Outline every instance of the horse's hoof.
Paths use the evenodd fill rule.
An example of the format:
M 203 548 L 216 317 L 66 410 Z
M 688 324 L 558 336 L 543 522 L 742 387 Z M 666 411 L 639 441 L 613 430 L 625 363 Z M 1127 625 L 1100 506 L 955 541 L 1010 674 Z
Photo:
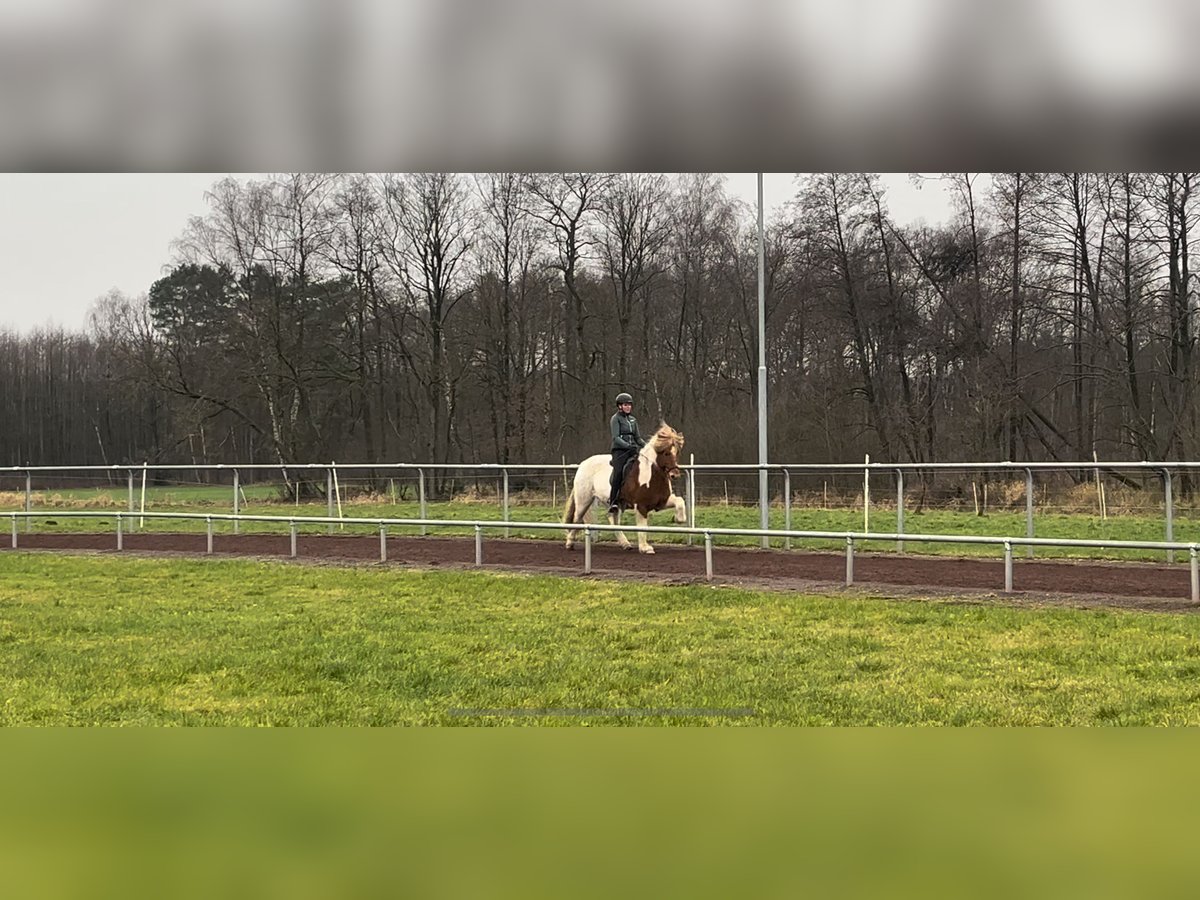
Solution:
M 646 547 L 645 549 L 641 549 L 642 554 L 652 555 L 655 553 L 654 549 L 651 547 Z

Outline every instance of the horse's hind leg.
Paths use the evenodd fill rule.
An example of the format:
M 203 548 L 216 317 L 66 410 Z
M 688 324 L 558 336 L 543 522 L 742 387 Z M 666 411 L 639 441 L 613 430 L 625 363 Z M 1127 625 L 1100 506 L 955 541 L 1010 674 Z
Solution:
M 625 549 L 629 549 L 632 546 L 622 531 L 616 531 L 615 535 L 618 542 L 619 546 Z M 615 513 L 611 512 L 607 514 L 607 518 L 610 524 L 614 526 L 619 526 L 620 522 L 621 511 L 619 510 Z
M 581 498 L 577 495 L 575 499 L 574 510 L 574 516 L 568 524 L 580 524 L 584 523 L 594 501 L 594 498 L 589 498 L 580 503 Z M 565 549 L 573 549 L 578 529 L 568 529 L 565 545 Z

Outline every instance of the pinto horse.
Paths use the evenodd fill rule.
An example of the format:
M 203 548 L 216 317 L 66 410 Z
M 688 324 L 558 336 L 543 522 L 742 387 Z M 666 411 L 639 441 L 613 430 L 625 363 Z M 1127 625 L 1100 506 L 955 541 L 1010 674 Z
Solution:
M 672 481 L 679 473 L 679 456 L 684 443 L 684 436 L 663 423 L 636 457 L 636 463 L 627 469 L 618 497 L 619 511 L 607 514 L 609 523 L 618 526 L 622 510 L 631 508 L 635 510 L 638 527 L 647 527 L 649 513 L 671 507 L 675 510 L 675 521 L 681 524 L 687 522 L 685 501 L 673 493 Z M 583 524 L 585 516 L 595 502 L 605 503 L 609 495 L 612 470 L 611 455 L 603 454 L 587 458 L 579 466 L 575 475 L 573 489 L 564 513 L 564 524 Z M 638 550 L 649 555 L 655 553 L 643 530 L 638 535 Z M 568 529 L 565 547 L 570 550 L 573 546 L 578 529 Z M 615 533 L 620 546 L 627 549 L 632 546 L 621 531 Z

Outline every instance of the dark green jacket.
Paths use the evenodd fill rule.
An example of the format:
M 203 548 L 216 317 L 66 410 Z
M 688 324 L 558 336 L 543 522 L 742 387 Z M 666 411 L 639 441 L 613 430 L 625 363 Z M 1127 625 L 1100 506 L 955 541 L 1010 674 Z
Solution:
M 646 442 L 640 435 L 636 418 L 619 411 L 612 416 L 610 421 L 611 443 L 611 450 L 637 450 L 644 446 Z

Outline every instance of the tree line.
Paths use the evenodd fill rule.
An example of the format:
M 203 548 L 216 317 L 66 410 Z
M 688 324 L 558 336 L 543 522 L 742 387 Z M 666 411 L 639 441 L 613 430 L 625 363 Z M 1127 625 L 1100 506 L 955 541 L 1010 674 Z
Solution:
M 85 331 L 0 332 L 0 460 L 4 465 L 310 461 L 557 462 L 605 451 L 613 394 L 630 390 L 642 423 L 664 419 L 684 433 L 699 462 L 749 462 L 756 459 L 757 240 L 755 211 L 729 195 L 719 174 L 546 173 L 333 175 L 291 173 L 258 180 L 220 179 L 206 195 L 207 210 L 180 233 L 161 277 L 140 296 L 108 295 L 95 302 Z M 1195 282 L 1189 259 L 1195 173 L 955 173 L 933 176 L 950 189 L 954 212 L 946 223 L 897 223 L 879 177 L 868 172 L 797 175 L 792 200 L 766 224 L 765 252 L 770 458 L 790 462 L 986 460 L 1197 459 Z

